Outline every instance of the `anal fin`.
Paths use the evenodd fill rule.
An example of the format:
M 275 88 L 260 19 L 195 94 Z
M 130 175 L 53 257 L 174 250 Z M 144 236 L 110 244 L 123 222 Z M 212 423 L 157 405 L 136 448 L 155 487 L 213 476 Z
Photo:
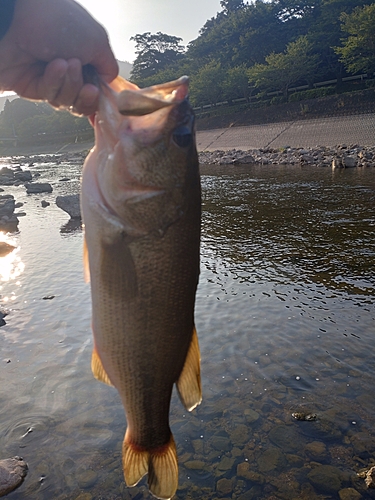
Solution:
M 123 442 L 123 466 L 125 481 L 128 486 L 135 486 L 146 473 L 148 473 L 148 484 L 150 492 L 157 498 L 164 500 L 170 500 L 174 495 L 178 486 L 178 468 L 176 446 L 172 434 L 168 443 L 156 449 L 149 450 L 140 448 L 128 442 L 128 431 Z
M 94 348 L 92 353 L 91 366 L 92 372 L 95 378 L 100 381 L 108 385 L 113 386 L 103 366 L 100 358 L 97 352 L 96 348 Z
M 181 401 L 187 410 L 191 411 L 198 405 L 199 405 L 202 399 L 202 395 L 200 373 L 200 354 L 197 333 L 195 327 L 194 328 L 192 338 L 184 366 L 176 385 L 179 395 Z

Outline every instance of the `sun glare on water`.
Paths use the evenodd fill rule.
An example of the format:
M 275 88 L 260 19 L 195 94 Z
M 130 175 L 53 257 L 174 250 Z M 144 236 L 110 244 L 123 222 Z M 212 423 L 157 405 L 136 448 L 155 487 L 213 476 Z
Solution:
M 21 275 L 24 270 L 25 266 L 20 257 L 19 254 L 20 247 L 18 246 L 16 241 L 10 236 L 0 232 L 0 282 L 7 282 L 15 279 Z M 2 297 L 2 301 L 14 300 L 15 296 L 9 297 Z

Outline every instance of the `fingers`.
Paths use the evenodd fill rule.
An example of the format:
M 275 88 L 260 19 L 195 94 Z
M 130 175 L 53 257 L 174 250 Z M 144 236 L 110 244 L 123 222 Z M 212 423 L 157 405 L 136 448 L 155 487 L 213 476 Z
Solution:
M 82 67 L 81 62 L 77 59 L 71 59 L 67 61 L 60 59 L 56 59 L 48 64 L 40 81 L 39 90 L 41 97 L 48 101 L 53 106 L 57 108 L 65 108 L 76 114 L 90 115 L 97 110 L 99 95 L 99 89 L 91 84 L 84 84 L 82 74 Z

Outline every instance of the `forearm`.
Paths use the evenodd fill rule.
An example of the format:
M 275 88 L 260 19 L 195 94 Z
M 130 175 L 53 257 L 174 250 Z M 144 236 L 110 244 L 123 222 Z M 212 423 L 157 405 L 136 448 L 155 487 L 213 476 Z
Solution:
M 4 37 L 8 30 L 11 24 L 13 18 L 15 3 L 16 0 L 0 0 L 0 41 Z

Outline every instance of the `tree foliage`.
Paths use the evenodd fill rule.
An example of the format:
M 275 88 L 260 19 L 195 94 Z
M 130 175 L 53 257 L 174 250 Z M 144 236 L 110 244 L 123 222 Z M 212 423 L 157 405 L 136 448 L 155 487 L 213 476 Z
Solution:
M 253 82 L 258 87 L 267 91 L 278 90 L 282 90 L 286 97 L 289 87 L 293 84 L 311 82 L 316 73 L 319 60 L 317 55 L 312 53 L 312 47 L 306 36 L 301 36 L 294 42 L 289 43 L 285 52 L 279 53 L 272 53 L 266 57 L 266 64 L 257 64 L 253 66 L 248 71 L 249 80 Z
M 134 35 L 130 40 L 134 41 L 136 45 L 136 52 L 137 56 L 134 62 L 131 74 L 132 79 L 136 82 L 141 81 L 154 75 L 179 61 L 186 49 L 181 44 L 182 38 L 169 35 L 159 32 L 153 35 L 150 31 L 145 33 Z
M 54 140 L 59 136 L 77 134 L 83 130 L 90 132 L 91 127 L 88 122 L 87 118 L 81 118 L 73 115 L 68 112 L 55 111 L 46 103 L 37 103 L 22 99 L 14 99 L 12 102 L 6 101 L 3 111 L 0 114 L 0 138 L 9 138 L 16 137 L 22 140 L 30 140 L 44 136 L 47 138 L 50 137 Z
M 340 56 L 340 60 L 349 72 L 354 73 L 361 71 L 372 73 L 375 72 L 375 4 L 355 8 L 351 14 L 343 12 L 340 17 L 342 24 L 342 31 L 348 35 L 347 37 L 342 39 L 342 47 L 335 47 L 335 52 Z

